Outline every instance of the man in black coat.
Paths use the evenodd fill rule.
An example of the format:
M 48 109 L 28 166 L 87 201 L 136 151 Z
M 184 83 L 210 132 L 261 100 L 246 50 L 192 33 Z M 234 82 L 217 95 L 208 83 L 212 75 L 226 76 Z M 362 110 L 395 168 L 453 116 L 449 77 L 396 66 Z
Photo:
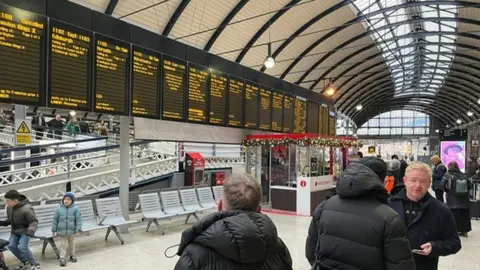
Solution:
M 310 226 L 306 243 L 306 257 L 312 266 L 316 264 L 316 269 L 333 269 L 356 270 L 360 269 L 377 270 L 414 270 L 415 266 L 409 244 L 406 235 L 405 225 L 399 215 L 388 206 L 388 194 L 383 184 L 387 171 L 387 166 L 383 160 L 372 157 L 367 157 L 355 162 L 350 163 L 340 177 L 336 187 L 337 195 L 320 204 L 315 210 Z
M 414 257 L 417 270 L 437 270 L 438 266 L 439 256 L 445 256 L 457 253 L 461 248 L 461 244 L 453 217 L 446 205 L 432 197 L 428 191 L 431 183 L 432 173 L 430 167 L 426 164 L 419 162 L 410 165 L 407 169 L 405 179 L 405 184 L 406 188 L 397 195 L 390 199 L 390 205 L 401 217 L 407 227 L 407 233 L 410 244 L 414 252 Z
M 292 269 L 292 260 L 288 249 L 278 236 L 276 227 L 269 217 L 259 212 L 262 193 L 260 183 L 248 174 L 231 175 L 225 182 L 223 194 L 219 204 L 219 210 L 224 210 L 207 216 L 182 233 L 181 241 L 177 255 L 181 256 L 174 269 L 179 270 L 189 269 L 218 270 L 238 270 L 242 269 L 257 270 L 264 269 L 287 270 Z
M 399 157 L 395 154 L 390 158 L 393 160 L 398 160 L 400 163 L 400 167 L 398 177 L 398 184 L 396 180 L 396 185 L 403 185 L 403 179 L 405 175 L 406 168 L 408 167 L 408 163 L 404 160 L 405 159 L 399 160 Z
M 435 196 L 439 201 L 444 202 L 444 192 L 443 187 L 441 182 L 447 170 L 446 166 L 442 163 L 440 157 L 437 155 L 435 155 L 431 157 L 431 161 L 434 166 L 435 166 L 432 173 L 432 188 L 435 192 Z

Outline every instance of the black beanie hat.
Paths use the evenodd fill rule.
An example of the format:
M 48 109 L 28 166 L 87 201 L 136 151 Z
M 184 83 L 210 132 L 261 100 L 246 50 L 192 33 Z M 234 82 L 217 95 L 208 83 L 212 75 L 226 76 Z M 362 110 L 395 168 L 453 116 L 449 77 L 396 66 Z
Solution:
M 380 179 L 380 181 L 384 182 L 386 175 L 387 177 L 387 166 L 385 162 L 381 159 L 376 157 L 364 157 L 366 158 L 361 158 L 358 162 L 366 166 L 372 170 Z

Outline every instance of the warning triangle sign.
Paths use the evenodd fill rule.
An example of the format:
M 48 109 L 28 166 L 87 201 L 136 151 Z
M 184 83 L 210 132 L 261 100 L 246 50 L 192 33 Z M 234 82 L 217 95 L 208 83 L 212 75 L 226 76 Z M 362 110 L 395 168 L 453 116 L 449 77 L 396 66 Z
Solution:
M 18 128 L 16 132 L 16 133 L 25 134 L 30 134 L 31 132 L 28 126 L 25 122 L 26 121 L 22 121 L 22 122 Z

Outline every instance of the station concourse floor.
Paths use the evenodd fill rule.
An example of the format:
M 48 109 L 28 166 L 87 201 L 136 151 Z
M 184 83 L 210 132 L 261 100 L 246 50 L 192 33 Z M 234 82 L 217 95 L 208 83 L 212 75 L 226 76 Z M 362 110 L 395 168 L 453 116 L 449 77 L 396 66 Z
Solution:
M 126 244 L 122 245 L 112 232 L 107 243 L 104 239 L 105 230 L 92 232 L 89 236 L 83 235 L 77 238 L 77 263 L 70 263 L 65 267 L 60 267 L 50 246 L 48 245 L 45 258 L 40 256 L 41 246 L 39 242 L 32 243 L 31 247 L 36 257 L 41 264 L 41 269 L 98 270 L 124 269 L 161 270 L 173 269 L 179 257 L 169 258 L 165 257 L 164 252 L 169 246 L 177 245 L 181 237 L 181 232 L 192 224 L 193 220 L 189 221 L 189 225 L 184 225 L 184 219 L 175 219 L 168 222 L 161 222 L 161 225 L 166 226 L 166 234 L 162 235 L 153 225 L 150 232 L 145 232 L 146 223 L 142 222 L 131 227 L 128 234 L 122 234 Z M 310 267 L 304 255 L 305 241 L 311 217 L 306 217 L 272 214 L 268 214 L 276 224 L 280 236 L 289 248 L 294 264 L 293 270 L 309 270 Z M 457 269 L 468 270 L 479 269 L 480 261 L 480 221 L 472 220 L 472 231 L 467 238 L 461 238 L 463 248 L 457 255 L 440 258 L 440 270 L 448 270 Z M 5 254 L 10 265 L 17 262 L 8 250 Z M 177 250 L 176 246 L 167 252 L 169 256 L 174 255 Z M 132 219 L 141 217 L 133 214 Z

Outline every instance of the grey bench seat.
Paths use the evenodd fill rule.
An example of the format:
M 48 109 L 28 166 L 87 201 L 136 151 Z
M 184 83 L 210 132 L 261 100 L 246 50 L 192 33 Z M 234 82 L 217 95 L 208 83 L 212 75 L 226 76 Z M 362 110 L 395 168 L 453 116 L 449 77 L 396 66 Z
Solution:
M 120 241 L 123 246 L 124 240 L 119 232 L 117 227 L 123 225 L 127 225 L 132 224 L 138 221 L 134 221 L 126 220 L 123 216 L 121 208 L 120 200 L 117 196 L 112 198 L 108 198 L 96 199 L 97 210 L 98 212 L 98 216 L 100 220 L 99 225 L 107 225 L 108 227 L 105 239 L 106 242 L 111 231 L 113 231 L 117 237 Z
M 11 232 L 11 226 L 0 226 L 0 239 L 2 239 L 9 240 Z M 7 217 L 6 210 L 0 210 L 0 220 L 3 221 L 7 220 L 8 219 Z
M 187 215 L 185 222 L 185 224 L 186 224 L 191 216 L 194 216 L 197 220 L 199 219 L 194 210 L 186 210 L 183 206 L 180 200 L 178 189 L 163 189 L 160 193 L 160 195 L 164 210 L 165 213 L 171 215 Z
M 217 205 L 213 196 L 212 189 L 209 187 L 197 187 L 196 190 L 200 205 L 205 209 L 213 209 L 217 207 Z
M 58 204 L 47 204 L 45 205 L 33 206 L 38 222 L 37 229 L 34 237 L 43 240 L 42 255 L 45 255 L 45 251 L 48 244 L 51 246 L 58 259 L 60 258 L 59 252 L 56 246 L 53 236 L 52 230 L 53 218 Z
M 168 214 L 163 211 L 160 203 L 160 199 L 158 193 L 147 193 L 138 195 L 139 198 L 142 214 L 144 218 L 148 222 L 146 231 L 148 231 L 152 223 L 153 223 L 161 230 L 162 234 L 165 234 L 164 230 L 163 230 L 157 220 L 166 219 L 177 215 L 175 214 Z
M 221 197 L 222 197 L 223 193 L 223 186 L 213 186 L 212 188 L 215 199 L 215 202 L 218 204 Z
M 82 227 L 81 231 L 84 232 L 88 232 L 96 230 L 106 229 L 109 227 L 105 225 L 101 225 L 97 224 L 99 223 L 97 216 L 96 216 L 94 211 L 93 202 L 90 200 L 87 200 L 83 201 L 78 201 L 74 203 L 79 207 L 81 213 L 82 219 Z

